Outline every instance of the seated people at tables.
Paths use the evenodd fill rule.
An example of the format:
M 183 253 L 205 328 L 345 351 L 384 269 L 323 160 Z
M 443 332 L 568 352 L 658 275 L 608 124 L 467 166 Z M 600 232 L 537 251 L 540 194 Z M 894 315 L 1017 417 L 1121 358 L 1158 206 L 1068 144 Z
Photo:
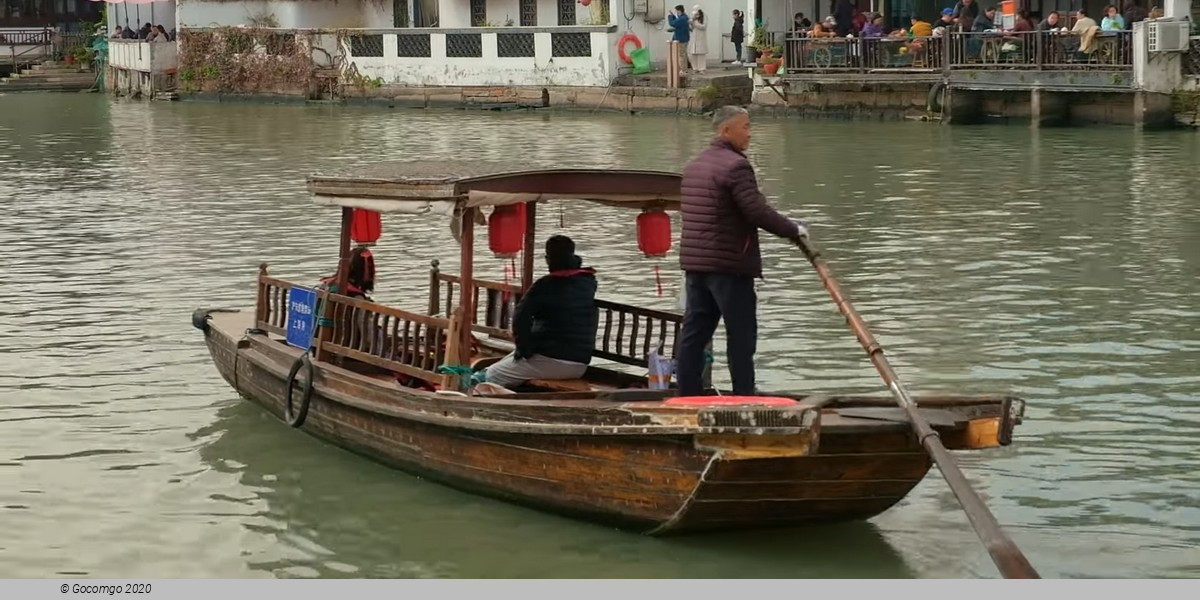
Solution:
M 1071 31 L 1072 33 L 1081 34 L 1093 27 L 1098 27 L 1094 19 L 1092 19 L 1082 7 L 1076 12 L 1077 19 L 1075 24 Z
M 793 33 L 800 33 L 805 32 L 811 28 L 813 24 L 810 20 L 805 17 L 804 13 L 798 12 L 794 15 L 793 24 Z
M 884 19 L 880 16 L 876 16 L 871 22 L 864 26 L 861 33 L 861 37 L 868 38 L 879 38 L 883 37 L 885 33 L 884 28 Z
M 1017 13 L 1017 18 L 1012 31 L 1019 32 L 1029 32 L 1036 31 L 1037 27 L 1030 15 L 1029 11 L 1025 9 L 1020 9 Z
M 975 19 L 972 31 L 977 32 L 985 32 L 997 29 L 995 24 L 996 8 L 993 6 L 989 6 L 984 10 Z
M 809 33 L 809 37 L 816 38 L 830 38 L 835 37 L 835 33 L 832 29 L 832 25 L 829 24 L 830 19 L 825 22 L 819 22 L 813 25 L 813 26 Z
M 1126 25 L 1124 17 L 1118 13 L 1117 8 L 1113 5 L 1107 5 L 1104 10 L 1105 15 L 1101 22 L 1101 29 L 1104 31 L 1120 31 L 1125 29 Z
M 910 18 L 912 24 L 910 30 L 911 37 L 918 38 L 931 37 L 933 33 L 933 28 L 931 24 L 923 20 L 921 17 L 915 15 Z
M 1038 28 L 1041 31 L 1055 31 L 1064 27 L 1063 23 L 1061 22 L 1060 15 L 1057 11 L 1051 11 L 1039 25 Z
M 515 309 L 513 327 L 516 350 L 485 370 L 485 381 L 507 387 L 513 387 L 535 379 L 560 380 L 581 378 L 586 371 L 594 349 L 598 320 L 595 298 L 597 284 L 593 268 L 582 268 L 582 259 L 576 255 L 574 242 L 566 236 L 554 235 L 545 242 L 545 256 L 549 274 L 538 279 L 527 291 Z
M 941 13 L 940 18 L 932 24 L 934 28 L 942 27 L 952 31 L 956 22 L 954 15 L 954 10 L 951 8 L 944 8 Z

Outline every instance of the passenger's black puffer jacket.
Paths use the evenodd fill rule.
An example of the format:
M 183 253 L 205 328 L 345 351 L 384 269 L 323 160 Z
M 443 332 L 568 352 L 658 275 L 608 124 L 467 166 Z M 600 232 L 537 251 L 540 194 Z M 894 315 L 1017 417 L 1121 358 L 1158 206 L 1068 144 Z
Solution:
M 538 354 L 561 360 L 589 364 L 595 344 L 598 316 L 595 301 L 597 282 L 592 268 L 580 268 L 581 260 L 575 257 L 575 268 L 553 271 L 537 280 L 529 289 L 515 309 L 513 326 L 517 356 L 523 358 Z

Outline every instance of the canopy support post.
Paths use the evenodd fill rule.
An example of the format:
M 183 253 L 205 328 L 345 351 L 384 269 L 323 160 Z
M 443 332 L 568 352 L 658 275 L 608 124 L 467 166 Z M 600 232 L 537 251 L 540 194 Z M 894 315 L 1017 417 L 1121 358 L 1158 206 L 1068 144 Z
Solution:
M 459 304 L 461 316 L 458 364 L 466 366 L 470 365 L 472 331 L 476 312 L 475 307 L 476 290 L 473 277 L 474 216 L 477 209 L 472 207 L 464 207 L 461 216 L 461 243 L 460 276 L 461 282 Z
M 534 280 L 534 268 L 536 252 L 536 202 L 527 202 L 525 206 L 526 210 L 526 223 L 523 253 L 523 259 L 521 285 L 521 291 L 522 295 L 528 291 Z
M 342 213 L 339 246 L 339 260 L 336 275 L 336 282 L 338 293 L 344 295 L 349 282 L 349 260 L 351 240 L 351 231 L 354 211 L 353 207 L 342 207 Z M 330 361 L 330 357 L 324 348 L 324 343 L 330 341 L 332 334 L 332 326 L 319 326 L 316 360 L 321 361 Z M 334 362 L 340 363 L 340 359 L 335 358 Z M 330 315 L 321 315 L 327 317 Z

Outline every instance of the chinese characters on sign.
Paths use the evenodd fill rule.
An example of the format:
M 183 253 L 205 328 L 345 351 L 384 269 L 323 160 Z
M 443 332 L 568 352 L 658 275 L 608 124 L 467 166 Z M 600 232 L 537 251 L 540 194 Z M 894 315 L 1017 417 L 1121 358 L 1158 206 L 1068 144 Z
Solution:
M 288 344 L 306 350 L 310 348 L 315 327 L 317 306 L 317 294 L 314 289 L 295 286 L 290 289 L 288 300 L 288 310 L 286 330 L 286 339 Z

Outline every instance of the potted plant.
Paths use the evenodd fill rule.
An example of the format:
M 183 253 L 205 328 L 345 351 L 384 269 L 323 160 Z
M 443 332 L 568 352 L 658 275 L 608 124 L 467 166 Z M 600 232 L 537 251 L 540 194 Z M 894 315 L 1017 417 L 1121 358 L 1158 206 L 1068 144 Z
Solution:
M 87 67 L 91 60 L 92 54 L 90 50 L 84 47 L 76 47 L 69 56 L 73 58 L 73 62 L 77 63 L 83 67 Z
M 750 43 L 747 44 L 747 48 L 750 50 L 751 60 L 757 61 L 759 57 L 763 54 L 765 48 L 769 48 L 767 42 L 769 35 L 765 27 L 761 25 L 755 28 L 753 32 L 753 36 Z

